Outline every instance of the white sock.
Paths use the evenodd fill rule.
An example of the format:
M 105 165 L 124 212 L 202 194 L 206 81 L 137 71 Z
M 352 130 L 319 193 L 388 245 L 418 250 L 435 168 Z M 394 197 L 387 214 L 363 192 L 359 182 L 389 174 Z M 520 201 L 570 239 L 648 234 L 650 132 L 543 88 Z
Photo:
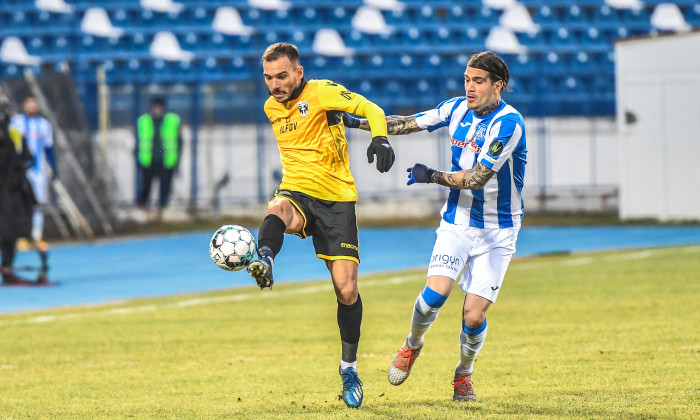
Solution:
M 424 336 L 432 324 L 437 319 L 440 309 L 441 308 L 434 308 L 428 305 L 421 294 L 419 294 L 414 306 L 412 321 L 411 331 L 407 339 L 407 343 L 410 347 L 414 348 L 423 347 Z
M 37 242 L 41 240 L 43 236 L 44 217 L 41 209 L 36 209 L 33 211 L 32 226 L 32 230 L 31 235 L 34 242 Z
M 456 372 L 463 373 L 470 377 L 473 372 L 473 365 L 476 358 L 482 347 L 487 334 L 487 328 L 482 331 L 482 332 L 475 336 L 467 335 L 462 330 L 460 333 L 460 361 L 456 368 Z
M 357 370 L 356 367 L 357 362 L 356 361 L 352 362 L 348 362 L 341 360 L 340 365 L 340 369 L 343 370 L 348 369 L 346 368 L 351 367 L 356 370 Z

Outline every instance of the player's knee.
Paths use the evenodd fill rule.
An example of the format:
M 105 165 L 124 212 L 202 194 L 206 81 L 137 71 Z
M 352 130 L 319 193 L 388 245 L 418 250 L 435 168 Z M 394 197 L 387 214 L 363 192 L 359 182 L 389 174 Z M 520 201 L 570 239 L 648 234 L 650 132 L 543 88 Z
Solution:
M 481 325 L 484 321 L 486 317 L 486 313 L 482 311 L 469 308 L 464 308 L 463 313 L 463 319 L 466 325 L 470 327 L 475 327 Z
M 292 212 L 291 205 L 285 200 L 281 200 L 277 199 L 272 201 L 268 204 L 268 214 L 276 215 L 277 216 L 288 225 L 291 221 L 293 213 Z
M 336 294 L 337 300 L 341 303 L 345 305 L 352 305 L 357 301 L 358 297 L 358 292 L 356 288 L 351 284 L 347 284 L 347 285 L 336 288 Z

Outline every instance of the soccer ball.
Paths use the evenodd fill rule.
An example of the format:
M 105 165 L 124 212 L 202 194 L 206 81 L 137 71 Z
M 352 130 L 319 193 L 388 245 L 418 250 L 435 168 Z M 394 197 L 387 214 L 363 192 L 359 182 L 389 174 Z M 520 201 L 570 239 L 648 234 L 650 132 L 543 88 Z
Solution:
M 224 225 L 215 232 L 210 242 L 209 249 L 212 260 L 221 268 L 228 271 L 237 271 L 247 267 L 254 257 L 256 252 L 256 246 L 255 241 L 252 235 L 246 228 L 236 225 Z

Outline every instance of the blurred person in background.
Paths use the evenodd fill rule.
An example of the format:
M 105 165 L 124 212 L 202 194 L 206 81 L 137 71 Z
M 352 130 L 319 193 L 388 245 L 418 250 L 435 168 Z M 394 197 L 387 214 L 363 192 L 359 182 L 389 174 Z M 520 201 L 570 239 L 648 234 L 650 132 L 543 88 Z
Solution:
M 29 283 L 14 274 L 13 269 L 16 241 L 21 237 L 27 237 L 31 234 L 33 208 L 37 204 L 32 186 L 27 178 L 27 171 L 34 162 L 26 142 L 19 131 L 10 126 L 10 115 L 6 105 L 0 105 L 0 245 L 2 257 L 0 271 L 3 285 L 12 285 Z
M 54 151 L 54 143 L 53 128 L 50 122 L 39 114 L 39 105 L 35 96 L 29 95 L 23 100 L 23 112 L 13 117 L 11 121 L 11 126 L 20 132 L 26 142 L 33 159 L 32 163 L 27 172 L 27 176 L 32 186 L 37 203 L 33 211 L 31 237 L 33 245 L 39 252 L 44 262 L 49 245 L 43 239 L 44 227 L 44 219 L 43 206 L 48 202 L 48 186 L 50 178 L 55 178 L 58 174 L 56 157 Z M 21 238 L 17 245 L 20 250 L 27 250 L 32 245 L 25 238 Z M 50 175 L 45 162 L 52 168 Z
M 476 401 L 472 378 L 474 362 L 482 347 L 487 333 L 486 311 L 496 300 L 513 254 L 523 214 L 522 191 L 527 153 L 524 121 L 520 113 L 501 99 L 502 92 L 508 90 L 509 74 L 506 64 L 498 55 L 488 51 L 472 55 L 464 72 L 465 96 L 445 100 L 435 108 L 415 115 L 386 117 L 389 136 L 448 127 L 452 157 L 452 171 L 439 171 L 418 163 L 408 170 L 408 185 L 416 183 L 433 183 L 449 187 L 450 193 L 441 213 L 442 217 L 427 274 L 427 284 L 415 300 L 410 333 L 388 368 L 388 379 L 391 384 L 400 385 L 408 378 L 410 371 L 424 344 L 424 335 L 435 320 L 458 279 L 458 285 L 465 293 L 460 334 L 460 358 L 453 377 L 453 401 Z M 368 130 L 367 121 L 344 114 L 346 126 Z
M 137 124 L 137 140 L 136 151 L 138 166 L 141 172 L 138 198 L 136 203 L 141 207 L 147 207 L 153 179 L 159 179 L 160 191 L 158 202 L 157 215 L 158 222 L 162 217 L 162 211 L 169 203 L 173 176 L 178 170 L 182 151 L 181 120 L 177 114 L 166 110 L 166 103 L 163 98 L 157 97 L 151 101 L 150 111 L 139 117 Z

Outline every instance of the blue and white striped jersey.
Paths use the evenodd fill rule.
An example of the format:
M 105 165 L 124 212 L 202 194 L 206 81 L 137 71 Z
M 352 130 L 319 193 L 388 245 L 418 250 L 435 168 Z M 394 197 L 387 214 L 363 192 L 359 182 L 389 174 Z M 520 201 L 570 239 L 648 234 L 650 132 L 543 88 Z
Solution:
M 53 132 L 51 124 L 44 118 L 40 116 L 30 117 L 24 114 L 18 114 L 12 118 L 11 125 L 19 131 L 26 140 L 29 150 L 34 157 L 34 161 L 30 171 L 45 176 L 45 169 L 44 164 L 45 150 L 54 146 Z
M 487 183 L 482 190 L 475 190 L 451 188 L 448 198 L 441 212 L 442 218 L 451 224 L 467 224 L 472 227 L 485 228 L 502 228 L 518 226 L 523 218 L 522 188 L 524 181 L 527 148 L 524 123 L 521 115 L 516 109 L 502 101 L 496 110 L 481 118 L 468 109 L 466 97 L 456 97 L 443 102 L 434 109 L 414 115 L 418 126 L 431 131 L 447 125 L 449 131 L 452 154 L 452 172 L 472 168 L 479 162 L 497 172 Z

